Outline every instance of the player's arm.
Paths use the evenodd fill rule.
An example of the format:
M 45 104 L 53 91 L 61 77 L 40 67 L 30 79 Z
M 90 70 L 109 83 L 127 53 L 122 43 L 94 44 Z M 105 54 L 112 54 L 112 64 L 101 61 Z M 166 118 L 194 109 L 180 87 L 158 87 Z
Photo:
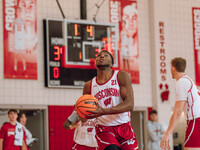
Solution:
M 169 125 L 167 130 L 164 135 L 160 143 L 160 147 L 164 149 L 170 149 L 169 144 L 170 133 L 171 135 L 178 122 L 184 109 L 186 104 L 186 100 L 181 100 L 183 101 L 176 101 L 175 104 L 173 113 L 170 119 Z
M 4 139 L 0 138 L 0 150 L 3 150 L 3 140 Z
M 76 122 L 80 119 L 79 118 L 76 112 L 76 111 L 73 111 L 72 113 L 64 123 L 63 125 L 65 129 L 66 128 L 68 130 L 72 129 L 77 127 L 77 126 Z
M 120 94 L 123 101 L 124 102 L 122 102 L 116 106 L 114 107 L 109 108 L 104 110 L 104 114 L 115 114 L 131 111 L 133 111 L 134 104 L 133 89 L 132 87 L 130 75 L 127 72 L 121 71 L 118 74 L 118 80 L 120 88 Z
M 71 128 L 71 123 L 73 122 L 71 122 L 67 119 L 64 123 L 63 125 L 65 129 L 70 130 Z

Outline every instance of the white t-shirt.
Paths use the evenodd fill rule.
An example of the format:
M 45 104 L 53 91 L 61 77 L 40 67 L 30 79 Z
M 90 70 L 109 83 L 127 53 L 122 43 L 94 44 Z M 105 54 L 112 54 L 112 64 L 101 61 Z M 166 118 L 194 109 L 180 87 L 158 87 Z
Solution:
M 187 120 L 192 120 L 200 117 L 200 94 L 196 86 L 192 80 L 187 76 L 186 75 L 182 77 L 177 81 L 176 88 L 176 101 L 183 101 L 183 100 L 187 101 L 186 107 L 184 112 Z

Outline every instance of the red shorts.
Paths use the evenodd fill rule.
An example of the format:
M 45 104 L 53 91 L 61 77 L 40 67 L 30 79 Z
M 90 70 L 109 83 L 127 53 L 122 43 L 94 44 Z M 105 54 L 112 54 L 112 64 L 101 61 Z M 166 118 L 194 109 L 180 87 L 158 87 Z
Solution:
M 72 149 L 73 150 L 98 150 L 98 148 L 96 147 L 90 147 L 82 145 L 80 145 L 76 143 L 74 143 Z
M 99 149 L 99 150 L 103 150 L 108 146 L 114 144 L 120 147 L 121 149 L 122 150 L 138 150 L 138 145 L 134 131 L 130 123 L 129 122 L 118 126 L 107 126 L 97 125 L 96 128 L 96 138 L 98 143 Z
M 185 143 L 184 147 L 189 147 L 200 148 L 200 118 L 197 118 L 197 119 L 189 121 L 186 132 L 185 139 Z

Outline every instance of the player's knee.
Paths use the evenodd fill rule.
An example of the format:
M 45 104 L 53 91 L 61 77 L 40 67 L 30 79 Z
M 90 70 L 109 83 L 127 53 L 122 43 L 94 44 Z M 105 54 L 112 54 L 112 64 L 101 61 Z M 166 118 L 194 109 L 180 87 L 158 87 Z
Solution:
M 116 145 L 113 144 L 108 146 L 103 150 L 121 150 L 121 148 Z

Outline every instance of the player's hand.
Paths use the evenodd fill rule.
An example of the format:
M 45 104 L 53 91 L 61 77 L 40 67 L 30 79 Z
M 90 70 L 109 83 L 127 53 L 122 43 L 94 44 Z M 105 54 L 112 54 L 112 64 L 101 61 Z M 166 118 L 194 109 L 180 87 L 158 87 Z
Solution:
M 79 125 L 76 123 L 71 123 L 71 125 L 69 125 L 69 128 L 70 130 L 75 128 Z
M 160 146 L 162 150 L 170 150 L 169 140 L 170 136 L 170 135 L 171 134 L 165 133 L 160 143 Z
M 87 111 L 91 113 L 92 114 L 87 115 L 86 118 L 89 119 L 97 118 L 98 117 L 104 115 L 104 109 L 101 107 L 100 107 L 98 103 L 96 103 L 97 107 L 98 108 L 94 111 Z

